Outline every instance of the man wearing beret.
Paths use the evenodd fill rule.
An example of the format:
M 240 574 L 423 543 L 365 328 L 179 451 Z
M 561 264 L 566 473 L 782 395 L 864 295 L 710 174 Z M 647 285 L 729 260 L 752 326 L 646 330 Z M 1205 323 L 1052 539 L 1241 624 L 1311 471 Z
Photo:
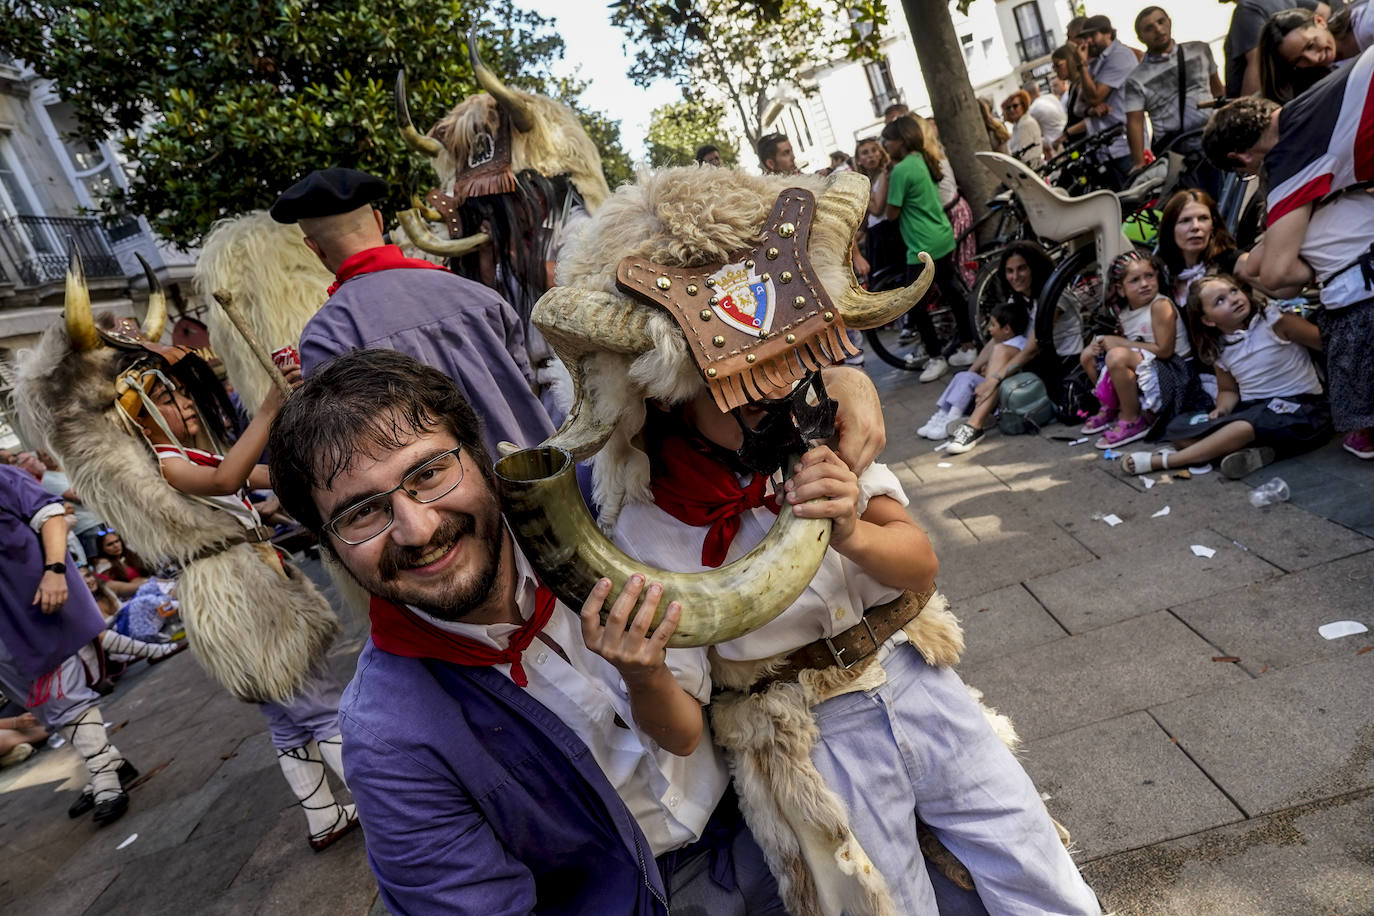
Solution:
M 306 244 L 335 275 L 328 300 L 303 329 L 299 346 L 303 376 L 354 348 L 386 348 L 405 353 L 451 377 L 483 421 L 485 443 L 492 452 L 502 440 L 526 447 L 538 444 L 554 431 L 549 415 L 533 391 L 522 324 L 512 307 L 493 290 L 423 260 L 407 258 L 398 246 L 385 243 L 382 216 L 370 203 L 388 195 L 387 185 L 379 178 L 353 169 L 331 168 L 312 172 L 281 194 L 269 213 L 280 223 L 300 223 Z

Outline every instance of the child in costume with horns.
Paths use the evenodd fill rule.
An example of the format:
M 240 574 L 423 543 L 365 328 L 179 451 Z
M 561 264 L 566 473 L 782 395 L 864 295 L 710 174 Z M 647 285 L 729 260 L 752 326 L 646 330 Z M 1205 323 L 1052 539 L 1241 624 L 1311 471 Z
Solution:
M 339 626 L 328 606 L 300 572 L 283 561 L 243 490 L 250 482 L 266 486 L 266 469 L 256 463 L 283 396 L 269 393 L 253 422 L 230 448 L 225 449 L 233 410 L 222 385 L 201 357 L 186 348 L 158 344 L 166 314 L 160 284 L 145 263 L 151 289 L 147 320 L 142 328 L 130 319 L 93 318 L 79 259 L 73 254 L 68 275 L 66 321 L 47 330 L 36 347 L 22 355 L 16 395 L 26 427 L 42 433 L 78 487 L 145 555 L 180 566 L 179 594 L 190 640 L 200 663 L 239 699 L 258 704 L 267 720 L 283 773 L 307 815 L 310 847 L 321 851 L 358 826 L 353 807 L 337 804 L 329 790 L 326 765 L 343 779 L 336 708 L 341 688 L 328 670 L 326 652 Z

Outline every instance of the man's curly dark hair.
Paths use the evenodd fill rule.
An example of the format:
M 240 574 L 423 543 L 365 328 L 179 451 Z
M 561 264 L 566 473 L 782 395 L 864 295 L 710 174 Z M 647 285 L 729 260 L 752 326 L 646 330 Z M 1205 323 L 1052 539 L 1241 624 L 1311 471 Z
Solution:
M 1255 146 L 1268 126 L 1273 112 L 1281 106 L 1265 98 L 1245 97 L 1230 102 L 1217 111 L 1202 135 L 1202 145 L 1206 157 L 1216 168 L 1227 171 L 1233 171 L 1238 167 L 1230 155 L 1243 153 Z

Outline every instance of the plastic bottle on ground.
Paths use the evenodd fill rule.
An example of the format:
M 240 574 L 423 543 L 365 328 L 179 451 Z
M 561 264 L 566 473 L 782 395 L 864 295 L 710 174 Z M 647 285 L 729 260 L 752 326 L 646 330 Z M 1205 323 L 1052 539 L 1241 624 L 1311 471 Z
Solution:
M 1249 495 L 1249 501 L 1253 507 L 1262 507 L 1286 501 L 1290 498 L 1290 489 L 1282 478 L 1275 477 L 1252 491 Z

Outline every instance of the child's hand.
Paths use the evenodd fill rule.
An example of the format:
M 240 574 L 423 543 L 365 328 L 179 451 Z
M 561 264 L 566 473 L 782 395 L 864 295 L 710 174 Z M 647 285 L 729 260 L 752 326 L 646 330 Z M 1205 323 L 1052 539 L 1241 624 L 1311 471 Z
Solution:
M 796 473 L 785 484 L 786 500 L 798 518 L 831 518 L 833 523 L 831 538 L 832 545 L 838 546 L 853 534 L 858 518 L 859 485 L 857 475 L 827 446 L 819 446 L 806 453 L 796 467 Z
M 645 592 L 643 577 L 636 575 L 631 577 L 613 605 L 604 624 L 600 620 L 600 611 L 611 587 L 610 579 L 600 579 L 584 603 L 580 613 L 583 639 L 588 648 L 611 663 L 628 682 L 655 676 L 665 669 L 666 645 L 680 619 L 681 604 L 671 602 L 658 627 L 650 635 L 648 631 L 662 594 L 662 585 L 654 581 Z M 633 619 L 629 621 L 630 613 L 642 591 L 645 597 Z

